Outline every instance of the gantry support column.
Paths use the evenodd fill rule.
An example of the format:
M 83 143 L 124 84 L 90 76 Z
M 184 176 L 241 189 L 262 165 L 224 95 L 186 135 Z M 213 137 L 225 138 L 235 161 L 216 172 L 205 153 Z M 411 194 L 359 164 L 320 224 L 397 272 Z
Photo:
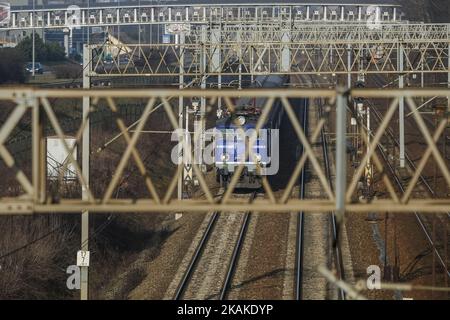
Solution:
M 347 179 L 347 154 L 346 150 L 347 128 L 347 110 L 345 92 L 345 88 L 338 88 L 337 105 L 336 130 L 336 183 L 335 181 L 336 189 L 336 216 L 339 224 L 343 220 L 346 208 L 345 207 L 346 201 Z
M 217 79 L 218 83 L 218 89 L 221 89 L 222 85 L 221 66 L 221 38 L 222 32 L 221 27 L 211 30 L 211 50 L 210 55 L 211 59 L 211 63 L 209 67 L 209 73 L 217 73 L 218 75 Z M 219 97 L 218 104 L 218 109 L 221 110 L 221 100 Z
M 70 53 L 72 37 L 71 33 L 72 35 L 71 29 L 67 28 L 65 28 L 63 34 L 64 32 L 64 48 L 66 57 L 69 57 Z
M 184 182 L 187 175 L 186 168 L 187 163 L 184 163 L 185 156 L 183 157 L 184 152 L 186 152 L 185 147 L 184 149 L 182 145 L 180 140 L 178 146 L 178 154 L 179 160 L 183 165 L 183 171 L 182 175 L 178 177 L 178 189 L 177 196 L 178 200 L 182 200 L 183 196 L 183 192 Z M 184 56 L 185 50 L 184 51 L 185 36 L 183 32 L 179 35 L 179 39 L 180 59 L 180 63 L 179 88 L 181 91 L 184 87 L 184 62 L 185 54 Z M 184 98 L 181 95 L 179 98 L 178 114 L 179 118 L 178 117 L 179 122 L 178 124 L 181 131 L 183 127 Z M 181 218 L 181 214 L 177 212 L 175 219 Z
M 351 73 L 352 63 L 352 46 L 353 45 L 349 44 L 347 50 L 347 72 L 348 70 L 347 79 L 347 87 L 349 90 L 352 86 L 352 77 Z
M 33 156 L 32 169 L 32 178 L 34 190 L 34 201 L 37 203 L 45 203 L 46 197 L 46 186 L 47 178 L 46 157 L 47 153 L 46 148 L 46 138 L 44 135 L 44 126 L 42 113 L 39 106 L 39 102 L 36 98 L 33 102 L 32 120 L 33 118 L 32 128 L 33 132 L 32 137 L 32 152 Z
M 195 144 L 195 155 L 197 155 L 197 159 L 193 159 L 199 164 L 202 169 L 203 167 L 203 151 L 205 148 L 205 140 L 204 136 L 205 130 L 206 99 L 202 96 L 200 99 L 200 109 L 195 121 L 194 122 L 194 130 Z M 201 89 L 206 89 L 207 57 L 207 49 L 206 45 L 207 41 L 207 26 L 202 24 L 201 33 L 201 42 L 200 63 Z
M 405 112 L 404 107 L 405 101 L 403 95 L 399 100 L 399 134 L 400 152 L 399 156 L 400 160 L 400 167 L 405 169 Z M 404 67 L 404 53 L 403 44 L 399 42 L 398 49 L 398 61 L 399 83 L 399 89 L 404 89 L 404 73 L 403 75 Z
M 448 49 L 448 66 L 447 66 L 449 70 L 448 77 L 448 87 L 450 90 L 450 44 L 449 42 Z M 450 95 L 448 98 L 447 96 L 448 102 L 448 110 L 446 111 L 450 112 Z M 449 31 L 448 31 L 450 34 L 450 27 L 449 25 Z
M 289 29 L 285 29 L 283 32 L 282 37 L 282 41 L 283 45 L 281 55 L 281 63 L 280 68 L 281 66 L 281 72 L 289 72 L 291 69 L 291 52 L 290 47 L 291 37 L 291 33 Z
M 82 138 L 82 173 L 87 185 L 89 186 L 90 171 L 90 122 L 89 118 L 90 106 L 90 97 L 85 96 L 83 99 L 83 118 L 87 121 L 84 128 Z M 91 61 L 91 51 L 87 44 L 83 49 L 83 89 L 90 89 L 91 85 L 90 80 L 90 74 L 92 66 Z M 89 212 L 83 210 L 81 220 L 81 251 L 89 251 Z M 80 267 L 81 271 L 81 300 L 88 300 L 88 267 Z M 88 191 L 83 188 L 82 191 L 82 201 L 88 201 Z

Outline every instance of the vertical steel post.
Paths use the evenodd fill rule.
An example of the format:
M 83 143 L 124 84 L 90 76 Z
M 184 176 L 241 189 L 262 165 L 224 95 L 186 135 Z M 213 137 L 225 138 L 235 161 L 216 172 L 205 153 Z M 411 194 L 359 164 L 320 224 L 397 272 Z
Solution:
M 46 180 L 47 176 L 46 161 L 46 139 L 44 135 L 42 114 L 41 114 L 38 100 L 34 99 L 32 108 L 32 176 L 34 191 L 34 201 L 40 203 L 45 202 L 46 192 Z
M 64 36 L 64 44 L 65 56 L 67 57 L 69 56 L 70 46 L 70 41 L 69 36 L 70 30 L 71 29 L 65 28 L 63 32 Z
M 90 0 L 88 0 L 87 6 L 88 4 L 87 13 L 87 43 L 89 46 L 90 42 Z
M 449 71 L 448 76 L 448 87 L 450 90 L 450 44 L 449 42 L 448 49 L 448 65 L 447 67 Z M 450 96 L 447 97 L 448 101 L 448 110 L 446 111 L 450 111 Z M 448 37 L 450 37 L 450 26 L 448 27 L 449 29 L 448 33 Z
M 222 87 L 222 65 L 222 61 L 221 57 L 222 53 L 222 45 L 221 47 L 222 39 L 222 29 L 220 26 L 219 33 L 219 39 L 218 37 L 219 43 L 219 64 L 218 87 L 219 91 Z M 218 108 L 221 109 L 222 107 L 222 99 L 223 98 L 219 97 L 218 102 Z
M 179 83 L 179 88 L 181 91 L 184 87 L 184 54 L 185 50 L 184 49 L 185 37 L 184 33 L 181 33 L 179 39 L 180 56 Z M 177 197 L 180 201 L 183 197 L 183 184 L 187 173 L 185 167 L 184 167 L 182 175 L 178 177 L 178 190 Z M 181 130 L 183 127 L 183 120 L 184 100 L 182 96 L 180 96 L 179 99 L 178 113 L 179 117 L 179 121 L 178 125 Z M 183 148 L 183 147 L 179 140 L 178 147 L 178 153 L 179 161 L 185 166 L 186 165 L 183 160 L 183 152 L 187 152 Z M 180 214 L 176 214 L 176 219 L 179 219 L 181 217 Z
M 32 75 L 34 78 L 35 74 L 35 30 L 34 26 L 35 8 L 35 0 L 33 0 L 33 11 L 31 17 L 31 27 L 33 28 L 32 31 Z
M 403 96 L 401 96 L 399 102 L 399 132 L 400 154 L 399 156 L 400 160 L 400 167 L 404 169 L 406 164 L 405 159 L 405 101 Z M 402 89 L 404 88 L 404 77 L 403 73 L 404 69 L 404 55 L 403 44 L 399 42 L 398 51 L 398 61 L 399 83 L 399 88 Z
M 336 102 L 337 106 L 336 129 L 336 181 L 336 216 L 338 222 L 342 221 L 345 213 L 346 197 L 347 175 L 347 164 L 346 141 L 347 137 L 346 132 L 347 132 L 346 127 L 347 122 L 346 115 L 347 111 L 346 104 L 345 88 L 338 88 L 338 93 Z
M 366 116 L 367 136 L 367 154 L 371 153 L 370 146 L 372 134 L 371 125 L 371 113 L 370 115 L 371 109 L 368 103 L 366 107 Z M 368 190 L 370 190 L 372 185 L 373 178 L 373 168 L 371 159 L 370 156 L 367 160 L 366 177 L 366 179 Z
M 90 175 L 89 171 L 90 167 L 90 121 L 88 115 L 90 111 L 90 96 L 83 96 L 83 117 L 87 122 L 84 128 L 82 138 L 82 174 L 89 188 L 89 179 Z M 90 80 L 90 74 L 92 65 L 91 62 L 91 52 L 88 45 L 84 45 L 83 50 L 83 89 L 90 89 L 91 85 Z M 83 210 L 81 220 L 81 251 L 89 251 L 89 212 Z M 81 300 L 88 300 L 88 267 L 80 267 L 81 271 Z M 88 191 L 83 187 L 82 194 L 82 201 L 88 201 Z
M 239 73 L 238 77 L 239 81 L 239 90 L 242 89 L 242 46 L 239 46 L 238 52 L 239 64 Z M 241 25 L 237 33 L 237 43 L 241 43 L 242 27 Z
M 352 47 L 350 43 L 348 46 L 347 52 L 348 50 L 347 61 L 347 71 L 348 69 L 347 78 L 347 87 L 349 90 L 352 86 L 352 78 L 351 74 L 352 62 Z
M 449 254 L 448 245 L 448 219 L 447 219 L 444 226 L 444 251 L 445 253 L 444 262 L 445 267 L 448 271 L 448 252 Z M 445 287 L 448 287 L 449 283 L 449 280 L 447 276 L 445 276 Z M 449 293 L 447 293 L 447 298 L 449 295 Z
M 436 242 L 436 215 L 433 215 L 432 222 L 432 235 L 433 247 L 432 266 L 432 285 L 433 289 L 431 292 L 431 298 L 434 299 L 435 292 L 434 288 L 436 287 Z
M 40 162 L 40 141 L 41 137 L 40 122 L 40 115 L 38 102 L 37 99 L 32 108 L 32 168 L 32 179 L 34 191 L 33 200 L 35 203 L 39 201 L 40 187 L 40 174 L 39 170 Z
M 211 48 L 210 57 L 211 55 L 210 72 L 218 74 L 218 89 L 221 89 L 222 84 L 221 67 L 221 50 L 222 52 L 221 43 L 221 39 L 222 31 L 220 26 L 211 31 Z M 221 99 L 219 96 L 218 103 L 218 109 L 221 110 Z
M 283 44 L 281 52 L 281 71 L 284 72 L 289 72 L 291 69 L 290 63 L 291 61 L 291 53 L 290 48 L 291 36 L 290 31 L 287 29 L 283 31 L 282 38 L 282 44 Z
M 138 10 L 137 10 L 135 18 L 138 22 L 138 40 L 139 50 L 138 54 L 140 60 L 141 58 L 141 49 L 142 51 L 141 44 L 141 20 L 142 16 L 141 7 L 141 1 L 139 0 L 138 3 Z M 137 19 L 138 17 L 139 15 L 139 19 Z M 144 27 L 145 29 L 145 24 Z
M 203 168 L 203 151 L 205 148 L 205 140 L 204 138 L 206 122 L 205 115 L 206 117 L 206 99 L 203 95 L 200 100 L 200 111 L 199 116 L 200 116 L 197 136 L 199 139 L 198 154 L 200 158 L 198 159 L 200 168 Z M 202 54 L 201 61 L 201 88 L 202 90 L 206 89 L 206 84 L 207 62 L 207 49 L 206 44 L 208 41 L 207 36 L 208 38 L 206 24 L 202 28 L 202 38 L 203 48 L 201 54 Z

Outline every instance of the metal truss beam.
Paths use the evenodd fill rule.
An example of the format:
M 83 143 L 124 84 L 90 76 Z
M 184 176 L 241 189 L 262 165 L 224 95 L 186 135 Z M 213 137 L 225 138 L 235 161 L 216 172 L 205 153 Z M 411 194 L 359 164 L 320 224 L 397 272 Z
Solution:
M 212 204 L 206 201 L 191 200 L 188 199 L 180 201 L 173 200 L 170 204 L 159 204 L 153 201 L 144 200 L 136 201 L 130 200 L 126 201 L 112 201 L 106 205 L 98 203 L 92 204 L 86 203 L 79 201 L 66 201 L 59 204 L 35 204 L 30 201 L 4 201 L 0 202 L 0 215 L 8 215 L 47 214 L 51 213 L 68 214 L 77 214 L 85 209 L 91 213 L 146 213 L 150 214 L 159 213 L 165 213 L 184 212 L 191 213 L 220 211 L 226 214 L 228 212 L 244 212 L 251 211 L 261 213 L 281 213 L 296 212 L 300 211 L 308 213 L 316 213 L 331 212 L 336 210 L 336 204 L 330 201 L 312 200 L 299 200 L 293 199 L 287 204 L 273 204 L 266 200 L 256 200 L 251 204 L 230 201 L 230 203 L 224 204 Z M 380 212 L 402 213 L 409 214 L 413 212 L 430 213 L 446 213 L 450 211 L 450 200 L 433 201 L 419 200 L 412 201 L 407 204 L 399 204 L 393 201 L 387 201 L 377 200 L 367 204 L 356 204 L 350 203 L 345 206 L 345 211 L 355 213 Z
M 16 105 L 0 129 L 0 155 L 3 180 L 18 184 L 18 194 L 0 195 L 0 214 L 65 213 L 76 213 L 87 210 L 91 213 L 108 212 L 204 212 L 213 210 L 234 211 L 283 212 L 297 211 L 314 212 L 325 212 L 339 209 L 339 212 L 396 212 L 400 213 L 421 212 L 450 212 L 450 200 L 426 197 L 416 184 L 428 161 L 434 157 L 437 171 L 449 191 L 450 185 L 450 173 L 447 160 L 440 150 L 439 141 L 448 122 L 447 118 L 441 119 L 437 127 L 430 131 L 418 109 L 418 100 L 435 97 L 446 99 L 450 94 L 449 89 L 421 89 L 395 90 L 355 89 L 350 91 L 317 89 L 225 90 L 179 90 L 169 89 L 137 90 L 38 90 L 35 89 L 0 89 L 0 100 Z M 163 189 L 164 195 L 157 192 L 150 173 L 150 164 L 145 164 L 141 157 L 145 152 L 139 144 L 144 129 L 150 129 L 148 120 L 157 108 L 166 116 L 175 131 L 179 127 L 176 114 L 177 103 L 171 104 L 169 99 L 176 97 L 188 100 L 203 96 L 208 110 L 213 110 L 220 98 L 228 110 L 234 110 L 236 98 L 265 98 L 265 106 L 256 126 L 258 130 L 265 121 L 275 101 L 280 101 L 305 151 L 289 178 L 289 183 L 281 196 L 275 194 L 266 179 L 263 185 L 268 198 L 250 203 L 232 197 L 232 193 L 244 164 L 240 164 L 224 195 L 220 198 L 215 196 L 198 164 L 191 163 L 199 183 L 199 196 L 189 199 L 177 200 L 176 193 L 177 180 L 183 173 L 184 164 L 174 164 L 174 174 L 167 188 Z M 92 188 L 96 181 L 86 181 L 77 161 L 70 156 L 66 164 L 71 165 L 76 174 L 77 181 L 69 182 L 83 188 L 85 196 L 73 196 L 66 199 L 62 188 L 51 189 L 45 184 L 46 166 L 42 165 L 45 149 L 41 147 L 44 137 L 41 129 L 44 121 L 54 130 L 69 155 L 71 151 L 65 142 L 65 134 L 55 110 L 54 100 L 60 105 L 82 106 L 82 100 L 88 98 L 91 102 L 90 115 L 100 104 L 116 112 L 118 130 L 123 133 L 127 142 L 119 152 L 120 160 L 112 174 L 106 175 L 107 186 Z M 362 126 L 361 139 L 367 146 L 357 168 L 348 167 L 349 174 L 339 181 L 341 188 L 333 192 L 311 146 L 315 141 L 314 134 L 308 138 L 293 111 L 297 106 L 292 103 L 292 98 L 321 99 L 340 115 L 337 119 L 346 119 L 342 113 L 351 110 L 346 103 L 357 97 L 390 102 L 389 107 L 383 109 L 383 118 L 376 130 L 371 132 Z M 377 151 L 383 144 L 388 126 L 394 122 L 399 103 L 401 97 L 405 98 L 405 106 L 413 115 L 416 123 L 413 134 L 421 133 L 425 147 L 415 150 L 415 155 L 420 162 L 417 170 L 412 173 L 404 192 L 395 187 L 394 179 L 385 170 Z M 315 200 L 299 200 L 291 191 L 307 161 L 325 191 L 323 199 Z M 24 117 L 30 120 L 33 128 L 31 141 L 32 149 L 28 159 L 17 159 L 8 150 L 7 140 L 13 131 L 18 129 Z M 148 197 L 126 198 L 113 198 L 112 195 L 117 188 L 133 188 L 130 184 L 118 186 L 130 162 L 136 162 L 143 180 L 142 188 L 148 189 Z M 373 162 L 378 183 L 384 185 L 382 196 L 372 201 L 360 198 L 358 194 L 358 184 L 369 160 Z M 125 100 L 130 101 L 138 100 L 146 106 L 132 134 L 126 133 L 124 123 L 117 111 L 120 107 L 118 103 Z M 182 131 L 179 137 L 186 155 L 192 150 L 184 139 L 185 135 Z M 86 121 L 80 120 L 80 127 L 76 138 L 79 145 Z M 325 114 L 314 130 L 321 130 L 329 117 Z M 345 141 L 346 130 L 339 130 L 335 141 Z M 341 143 L 335 146 L 337 154 L 347 145 Z M 250 136 L 249 151 L 256 140 L 256 136 Z M 91 153 L 91 162 L 95 163 L 95 153 Z M 340 161 L 337 165 L 344 166 L 346 161 Z
M 211 76 L 224 75 L 290 74 L 327 74 L 331 75 L 372 74 L 448 73 L 450 30 L 450 24 L 390 24 L 373 27 L 357 24 L 312 24 L 287 26 L 278 22 L 271 25 L 259 26 L 223 26 L 220 30 L 220 41 L 217 41 L 217 29 L 211 27 L 208 38 L 204 41 L 196 28 L 192 29 L 184 44 L 116 45 L 94 45 L 90 48 L 97 53 L 90 76 L 179 76 L 180 74 L 197 77 L 206 74 Z M 200 57 L 202 51 L 207 52 L 206 61 L 207 69 L 202 71 Z M 400 46 L 402 49 L 403 67 L 400 71 L 398 62 Z M 115 53 L 110 61 L 104 61 L 103 52 Z M 220 57 L 220 68 L 217 67 L 217 57 Z M 183 64 L 180 56 L 184 55 Z M 214 31 L 214 42 L 211 35 Z M 349 64 L 349 49 L 351 60 Z
M 334 5 L 306 3 L 288 5 L 267 3 L 263 4 L 177 5 L 154 5 L 110 7 L 84 7 L 72 6 L 68 8 L 27 10 L 12 10 L 10 23 L 0 28 L 2 30 L 53 29 L 58 29 L 70 27 L 103 27 L 123 25 L 158 24 L 174 23 L 191 25 L 209 23 L 229 24 L 256 23 L 264 23 L 276 21 L 292 22 L 323 21 L 330 21 L 334 22 L 345 21 L 364 22 L 375 19 L 384 22 L 392 22 L 400 20 L 399 6 L 393 5 L 345 4 L 338 4 Z
M 334 41 L 354 43 L 357 42 L 362 44 L 370 42 L 409 41 L 423 41 L 425 40 L 448 41 L 450 33 L 450 24 L 432 24 L 396 23 L 368 24 L 352 23 L 348 22 L 344 23 L 319 23 L 297 24 L 288 25 L 278 22 L 273 22 L 262 25 L 230 25 L 222 26 L 223 36 L 223 41 L 235 41 L 238 33 L 242 41 L 252 42 L 257 40 L 275 42 L 281 41 L 284 32 L 288 29 L 291 34 L 292 41 L 301 41 L 318 43 Z M 193 28 L 193 33 L 197 29 Z

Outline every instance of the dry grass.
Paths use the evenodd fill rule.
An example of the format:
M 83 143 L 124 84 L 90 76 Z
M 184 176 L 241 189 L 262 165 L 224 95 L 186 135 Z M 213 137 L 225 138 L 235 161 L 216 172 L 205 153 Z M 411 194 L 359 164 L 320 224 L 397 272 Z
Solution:
M 79 292 L 66 289 L 66 268 L 75 263 L 76 253 L 80 246 L 80 215 L 64 216 L 47 215 L 45 216 L 29 216 L 1 217 L 0 225 L 0 299 L 78 299 Z M 92 216 L 90 226 L 90 248 L 92 259 L 90 271 L 90 298 L 104 299 L 108 298 L 125 299 L 130 291 L 138 285 L 145 275 L 142 266 L 144 262 L 157 256 L 161 244 L 169 233 L 162 227 L 167 215 L 113 215 L 105 214 Z M 175 168 L 170 161 L 171 144 L 169 135 L 164 136 L 144 135 L 139 143 L 139 150 L 153 180 L 162 195 Z M 99 154 L 94 152 L 91 157 L 91 178 L 93 191 L 98 197 L 104 192 L 126 146 L 124 139 L 119 139 L 114 145 Z M 133 161 L 129 162 L 119 186 L 115 192 L 114 197 L 147 197 L 148 193 Z M 102 118 L 93 127 L 92 151 L 96 149 L 119 132 L 113 118 Z M 0 196 L 16 196 L 22 191 L 10 170 L 0 160 L 0 170 L 3 182 L 0 186 Z M 76 104 L 70 102 L 70 105 L 61 103 L 61 107 L 55 108 L 60 118 L 66 118 L 70 127 L 65 127 L 66 133 L 73 135 L 78 123 L 72 120 L 77 118 Z M 62 186 L 55 183 L 48 183 L 50 197 L 54 197 L 63 190 L 66 197 L 79 196 L 79 186 Z M 30 170 L 28 142 L 26 138 L 21 144 L 19 156 L 19 166 L 29 176 Z M 152 129 L 169 130 L 167 117 L 161 112 L 156 112 L 150 119 L 149 125 Z M 133 105 L 130 109 L 135 108 L 135 112 L 125 112 L 127 125 L 134 121 L 143 109 L 141 105 Z M 5 120 L 10 109 L 0 114 L 0 119 Z M 26 122 L 30 120 L 25 118 L 21 127 L 23 131 L 27 130 Z M 7 146 L 14 151 L 15 144 Z
M 74 233 L 76 224 L 71 226 L 69 221 L 74 219 L 53 216 L 15 217 L 0 218 L 0 245 L 1 251 L 0 265 L 1 269 L 0 276 L 0 299 L 43 299 L 72 298 L 72 293 L 67 290 L 65 284 L 66 276 L 65 272 L 73 257 L 69 253 L 74 252 L 76 237 Z

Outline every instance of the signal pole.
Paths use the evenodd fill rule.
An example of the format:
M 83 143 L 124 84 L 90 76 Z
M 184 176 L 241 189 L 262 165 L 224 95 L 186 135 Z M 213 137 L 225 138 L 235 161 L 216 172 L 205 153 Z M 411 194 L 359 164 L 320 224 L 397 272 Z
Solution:
M 90 97 L 86 96 L 83 99 L 83 117 L 87 122 L 84 127 L 82 141 L 82 173 L 87 185 L 89 186 L 89 179 L 90 175 L 89 171 L 90 167 L 90 123 L 88 115 L 90 111 Z M 85 253 L 89 250 L 89 211 L 83 211 L 81 218 L 81 251 Z M 83 89 L 90 89 L 91 85 L 90 81 L 91 61 L 89 46 L 85 45 L 83 49 Z M 88 266 L 80 266 L 81 276 L 80 300 L 88 300 Z M 83 187 L 82 194 L 82 200 L 84 201 L 88 200 L 88 191 Z
M 179 147 L 178 151 L 179 159 L 183 165 L 183 173 L 179 176 L 178 181 L 178 200 L 183 200 L 183 189 L 186 172 L 185 166 L 188 165 L 184 161 L 183 155 L 186 152 L 184 143 L 182 146 L 179 140 Z M 179 35 L 179 48 L 181 52 L 180 59 L 180 69 L 179 84 L 179 88 L 181 91 L 184 87 L 184 51 L 185 35 L 183 31 Z M 180 96 L 179 99 L 178 116 L 179 114 L 179 128 L 182 129 L 183 127 L 183 118 L 184 104 L 184 100 L 182 96 Z M 181 214 L 177 214 L 176 219 L 181 218 Z
M 35 30 L 34 26 L 35 20 L 35 0 L 33 0 L 33 12 L 31 16 L 32 17 L 32 21 L 31 23 L 33 27 L 32 34 L 32 73 L 33 79 L 35 76 Z
M 399 128 L 400 158 L 400 168 L 405 168 L 406 163 L 405 160 L 405 104 L 405 100 L 403 96 L 399 100 Z M 399 42 L 398 53 L 398 61 L 399 83 L 399 89 L 404 89 L 404 73 L 403 75 L 404 67 L 404 53 L 403 44 Z

